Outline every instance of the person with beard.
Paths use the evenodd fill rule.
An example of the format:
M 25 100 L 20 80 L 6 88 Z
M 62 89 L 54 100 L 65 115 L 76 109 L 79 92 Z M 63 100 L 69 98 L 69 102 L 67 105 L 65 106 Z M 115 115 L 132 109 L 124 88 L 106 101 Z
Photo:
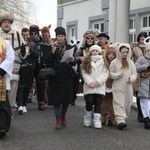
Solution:
M 149 37 L 148 36 L 147 32 L 140 32 L 137 37 L 137 41 L 136 43 L 132 43 L 131 41 L 130 46 L 132 51 L 132 55 L 131 59 L 133 60 L 134 64 L 138 59 L 139 58 L 144 55 L 146 45 L 144 43 L 145 38 Z M 137 120 L 140 122 L 144 122 L 144 121 L 140 105 L 140 101 L 138 97 L 138 87 L 139 73 L 136 80 L 133 84 L 133 89 L 134 95 L 136 98 L 136 102 L 138 109 L 138 113 Z
M 8 92 L 6 91 L 10 90 L 10 79 L 12 74 L 14 58 L 14 49 L 13 51 L 12 47 L 8 41 L 5 41 L 1 36 L 0 38 L 0 84 L 1 82 L 0 87 L 0 139 L 6 136 L 6 132 L 8 132 L 10 128 L 11 122 L 11 111 L 8 96 Z
M 55 129 L 62 129 L 62 127 L 66 126 L 66 116 L 67 110 L 69 105 L 73 99 L 73 79 L 71 75 L 70 76 L 69 68 L 76 65 L 76 61 L 74 57 L 74 56 L 68 58 L 67 61 L 63 62 L 61 62 L 63 56 L 65 52 L 66 51 L 72 48 L 70 45 L 68 45 L 66 38 L 66 33 L 64 28 L 62 27 L 58 27 L 55 29 L 56 37 L 55 41 L 52 45 L 52 50 L 47 60 L 51 67 L 55 69 L 57 74 L 55 78 L 51 79 L 50 80 L 49 88 L 49 92 L 52 104 L 53 104 L 55 113 L 56 121 Z
M 110 78 L 113 79 L 112 87 L 113 99 L 113 105 L 115 117 L 116 121 L 117 121 L 118 129 L 121 130 L 127 126 L 126 122 L 125 124 L 125 119 L 130 116 L 129 115 L 132 103 L 133 95 L 132 83 L 136 80 L 137 75 L 136 68 L 133 62 L 130 58 L 131 58 L 131 50 L 129 44 L 121 43 L 118 47 L 118 48 L 116 52 L 117 53 L 116 57 L 111 63 L 109 67 L 110 74 Z
M 14 15 L 13 17 L 12 13 L 4 11 L 5 12 L 0 13 L 0 28 L 1 26 L 0 33 L 1 37 L 5 38 L 4 39 L 9 41 L 13 48 L 14 49 L 18 48 L 17 49 L 19 50 L 15 50 L 15 56 L 13 70 L 11 78 L 11 89 L 8 93 L 9 101 L 10 101 L 10 105 L 13 111 L 15 109 L 15 105 L 17 92 L 19 80 L 19 72 L 21 61 L 20 51 L 21 49 L 21 45 L 25 43 L 20 33 L 11 28 L 11 24 L 12 24 L 14 20 Z
M 138 87 L 139 91 L 138 89 L 138 97 L 140 101 L 140 105 L 141 107 L 142 113 L 144 120 L 144 127 L 145 129 L 149 129 L 150 127 L 150 45 L 147 45 L 144 54 L 145 52 L 144 56 L 142 56 L 136 61 L 135 65 L 138 73 L 140 73 L 140 77 Z

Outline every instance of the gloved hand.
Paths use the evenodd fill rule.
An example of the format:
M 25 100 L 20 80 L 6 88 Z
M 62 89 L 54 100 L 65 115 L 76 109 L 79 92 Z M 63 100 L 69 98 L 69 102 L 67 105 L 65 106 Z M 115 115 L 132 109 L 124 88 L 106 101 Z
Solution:
M 150 70 L 150 64 L 147 68 L 147 70 Z
M 3 76 L 6 74 L 6 71 L 1 68 L 0 69 L 0 75 Z

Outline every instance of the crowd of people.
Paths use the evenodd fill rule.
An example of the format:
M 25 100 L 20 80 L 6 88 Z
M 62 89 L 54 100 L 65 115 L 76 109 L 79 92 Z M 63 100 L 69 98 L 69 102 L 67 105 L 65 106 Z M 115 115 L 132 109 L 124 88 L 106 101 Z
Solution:
M 0 138 L 3 138 L 9 130 L 11 125 L 11 117 L 16 109 L 20 115 L 27 113 L 27 103 L 31 99 L 30 94 L 33 89 L 35 90 L 38 104 L 38 111 L 45 111 L 48 106 L 52 104 L 56 120 L 55 129 L 58 130 L 62 129 L 67 124 L 66 115 L 69 105 L 75 105 L 76 96 L 79 85 L 79 80 L 82 81 L 84 100 L 85 100 L 85 112 L 83 118 L 84 126 L 89 127 L 94 123 L 94 128 L 102 128 L 102 125 L 117 126 L 120 131 L 127 126 L 126 119 L 129 116 L 132 103 L 133 95 L 136 97 L 138 109 L 138 122 L 144 122 L 144 129 L 150 129 L 150 48 L 150 44 L 145 40 L 148 36 L 146 32 L 142 32 L 138 35 L 136 43 L 110 43 L 110 37 L 105 33 L 100 33 L 100 31 L 96 29 L 90 29 L 83 34 L 83 40 L 81 46 L 79 46 L 80 42 L 76 39 L 73 39 L 69 42 L 67 41 L 65 28 L 61 27 L 57 27 L 55 30 L 56 35 L 55 39 L 51 39 L 50 31 L 51 25 L 42 27 L 41 30 L 38 25 L 32 25 L 28 28 L 22 28 L 21 33 L 13 30 L 11 26 L 14 20 L 14 16 L 8 12 L 2 12 L 0 15 L 0 79 L 1 82 L 0 87 Z M 47 69 L 51 68 L 56 72 L 51 76 L 39 76 L 39 74 L 43 69 Z M 73 51 L 72 55 L 63 60 L 64 56 L 67 51 Z

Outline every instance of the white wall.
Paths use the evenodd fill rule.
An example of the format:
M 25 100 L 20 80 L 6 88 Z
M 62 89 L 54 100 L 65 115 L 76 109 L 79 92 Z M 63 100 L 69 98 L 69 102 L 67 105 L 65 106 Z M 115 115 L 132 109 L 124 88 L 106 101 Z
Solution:
M 150 0 L 131 0 L 130 7 L 131 11 L 133 9 L 138 9 L 144 7 L 149 7 L 150 5 Z
M 78 3 L 72 4 L 73 5 L 68 5 L 64 7 L 64 18 L 62 22 L 62 27 L 63 25 L 66 29 L 66 22 L 73 21 L 79 20 L 78 21 L 78 31 L 77 36 L 78 34 L 78 40 L 82 43 L 83 38 L 82 38 L 85 31 L 87 31 L 89 27 L 88 20 L 89 17 L 96 16 L 102 14 L 101 7 L 101 0 L 88 0 L 90 1 L 86 1 Z

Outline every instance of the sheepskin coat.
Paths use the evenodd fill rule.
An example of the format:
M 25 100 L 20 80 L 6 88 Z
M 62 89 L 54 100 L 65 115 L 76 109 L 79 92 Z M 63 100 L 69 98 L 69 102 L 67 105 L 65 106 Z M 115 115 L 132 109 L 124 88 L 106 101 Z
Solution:
M 98 94 L 105 95 L 105 87 L 106 87 L 105 83 L 108 77 L 109 73 L 108 69 L 105 66 L 103 58 L 101 55 L 97 55 L 95 56 L 91 56 L 91 63 L 92 69 L 91 74 L 87 74 L 83 69 L 82 71 L 82 75 L 84 82 L 83 89 L 83 93 L 84 95 L 91 94 Z M 93 82 L 95 82 L 96 80 L 99 84 L 99 87 L 95 88 L 90 88 L 89 85 Z
M 144 78 L 141 76 L 140 75 L 138 90 L 138 97 L 143 98 L 150 98 L 150 76 L 149 76 L 145 78 Z M 147 70 L 148 63 L 149 65 L 150 63 L 150 59 L 144 56 L 143 56 L 139 58 L 135 64 L 136 68 L 137 68 L 137 72 L 140 73 Z

